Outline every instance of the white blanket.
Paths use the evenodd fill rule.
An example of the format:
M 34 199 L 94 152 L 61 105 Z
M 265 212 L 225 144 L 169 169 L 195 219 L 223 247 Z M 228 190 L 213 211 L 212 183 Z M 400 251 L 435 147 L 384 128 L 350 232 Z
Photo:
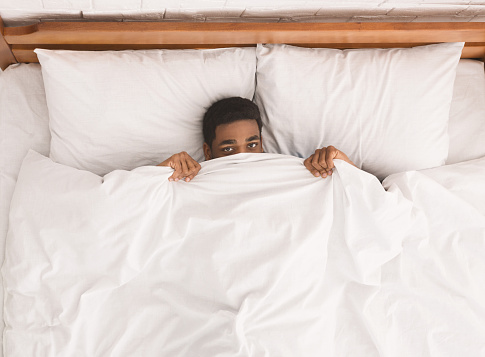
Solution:
M 485 159 L 465 167 L 474 185 L 455 185 L 451 177 L 457 173 L 452 168 L 441 175 L 433 172 L 396 174 L 385 181 L 387 193 L 376 178 L 338 160 L 335 175 L 326 179 L 312 177 L 299 158 L 270 154 L 240 154 L 203 163 L 201 171 L 192 182 L 167 182 L 172 170 L 164 167 L 143 167 L 130 171 L 115 171 L 103 177 L 57 164 L 31 150 L 23 163 L 12 202 L 3 275 L 5 291 L 5 320 L 4 347 L 6 356 L 396 356 L 474 356 L 485 355 Z

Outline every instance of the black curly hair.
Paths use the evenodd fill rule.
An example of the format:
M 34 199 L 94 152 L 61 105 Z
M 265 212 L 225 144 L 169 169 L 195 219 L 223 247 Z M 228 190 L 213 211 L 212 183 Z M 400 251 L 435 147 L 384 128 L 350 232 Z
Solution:
M 239 97 L 230 97 L 218 101 L 212 104 L 207 110 L 203 118 L 203 132 L 204 140 L 211 148 L 217 126 L 234 122 L 240 120 L 255 119 L 258 125 L 260 134 L 263 126 L 259 109 L 256 104 L 251 101 L 251 100 Z

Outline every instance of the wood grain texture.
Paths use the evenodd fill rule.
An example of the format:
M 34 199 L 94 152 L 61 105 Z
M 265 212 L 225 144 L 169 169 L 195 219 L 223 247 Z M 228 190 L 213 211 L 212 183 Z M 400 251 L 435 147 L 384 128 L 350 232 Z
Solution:
M 272 43 L 377 43 L 453 42 L 458 41 L 485 42 L 485 24 L 481 23 L 165 23 L 117 22 L 45 22 L 30 26 L 5 28 L 5 38 L 9 44 L 156 44 L 239 44 Z
M 365 48 L 378 47 L 382 48 L 405 47 L 444 42 L 467 42 L 461 58 L 474 58 L 485 59 L 485 23 L 321 23 L 223 23 L 103 22 L 42 22 L 31 26 L 8 27 L 4 29 L 4 37 L 19 62 L 36 62 L 37 58 L 33 50 L 38 47 L 43 48 L 81 50 L 110 50 L 161 48 L 175 49 L 188 48 L 213 48 L 235 46 L 253 46 L 258 43 L 284 43 L 308 47 L 353 48 Z M 11 58 L 5 60 L 2 55 L 2 63 L 13 63 Z
M 7 43 L 4 38 L 4 25 L 2 20 L 0 16 L 0 68 L 3 70 L 9 65 L 13 63 L 17 63 L 17 61 L 12 52 L 10 47 Z

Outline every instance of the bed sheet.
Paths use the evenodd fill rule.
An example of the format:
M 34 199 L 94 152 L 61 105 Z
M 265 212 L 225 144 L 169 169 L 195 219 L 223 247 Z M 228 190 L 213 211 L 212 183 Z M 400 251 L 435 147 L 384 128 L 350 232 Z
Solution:
M 48 113 L 45 98 L 45 94 L 39 65 L 33 64 L 24 64 L 20 65 L 12 65 L 0 74 L 0 264 L 3 264 L 5 243 L 8 226 L 8 216 L 11 199 L 22 161 L 29 149 L 33 149 L 45 155 L 49 155 L 50 141 L 50 135 L 48 123 Z M 3 309 L 0 309 L 0 331 L 3 331 L 4 324 L 3 319 Z M 3 305 L 3 288 L 0 292 L 0 304 Z M 0 347 L 0 357 L 4 354 Z M 0 341 L 0 345 L 4 342 Z
M 203 163 L 200 174 L 191 182 L 167 182 L 172 170 L 164 167 L 143 167 L 130 171 L 114 171 L 103 178 L 55 163 L 31 150 L 23 163 L 12 202 L 6 260 L 2 270 L 6 292 L 6 315 L 5 350 L 9 356 L 42 355 L 129 355 L 186 356 L 197 355 L 244 356 L 346 356 L 353 355 L 432 356 L 481 355 L 485 354 L 485 186 L 485 159 L 444 168 L 393 175 L 385 181 L 386 191 L 375 177 L 338 160 L 335 174 L 329 179 L 314 178 L 304 167 L 302 159 L 276 154 L 240 154 Z
M 0 205 L 0 259 L 3 264 L 5 240 L 8 224 L 8 214 L 12 195 L 21 163 L 29 149 L 33 149 L 45 155 L 49 155 L 50 137 L 48 125 L 48 114 L 40 69 L 38 64 L 11 65 L 6 71 L 0 73 L 0 190 L 1 194 Z M 479 65 L 473 61 L 465 61 L 461 60 L 458 69 L 458 75 L 465 74 L 470 74 L 470 65 L 475 68 Z M 461 110 L 455 110 L 456 120 L 454 125 L 456 129 Z M 481 196 L 469 192 L 469 198 L 479 200 Z M 0 313 L 0 325 L 3 325 L 3 309 Z M 462 106 L 467 108 L 466 113 L 471 114 L 470 105 Z M 467 94 L 455 92 L 454 101 L 457 94 L 462 97 Z M 464 138 L 460 139 L 454 147 L 462 144 Z M 467 125 L 467 129 L 473 126 L 477 127 L 482 124 Z M 3 299 L 3 289 L 0 293 L 0 299 Z M 464 155 L 456 152 L 456 157 Z M 470 77 L 465 82 L 470 83 Z M 484 108 L 482 103 L 479 108 Z M 467 85 L 468 91 L 471 85 Z
M 40 66 L 36 64 L 10 65 L 5 71 L 0 74 L 0 183 L 2 192 L 0 222 L 0 237 L 5 237 L 8 227 L 8 214 L 10 202 L 22 161 L 29 150 L 33 149 L 45 155 L 49 155 L 50 143 L 50 136 L 48 120 L 48 111 L 45 98 L 45 94 Z M 0 254 L 3 260 L 4 244 L 0 244 Z

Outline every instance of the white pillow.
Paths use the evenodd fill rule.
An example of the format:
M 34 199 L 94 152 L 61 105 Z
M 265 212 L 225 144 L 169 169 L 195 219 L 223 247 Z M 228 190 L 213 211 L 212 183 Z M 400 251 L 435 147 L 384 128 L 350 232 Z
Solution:
M 48 115 L 41 73 L 39 64 L 16 64 L 10 66 L 0 74 L 0 266 L 3 262 L 5 240 L 8 228 L 8 218 L 11 200 L 18 175 L 22 162 L 29 149 L 33 149 L 44 155 L 49 155 L 50 137 L 48 122 Z M 0 293 L 3 296 L 3 289 Z
M 448 158 L 446 163 L 451 164 L 479 158 L 485 156 L 485 83 L 484 62 L 473 60 L 460 60 L 457 69 L 457 73 L 454 87 L 453 100 L 451 105 L 449 125 L 450 145 Z
M 38 64 L 17 64 L 9 66 L 5 71 L 0 72 L 0 265 L 3 265 L 5 253 L 5 244 L 8 228 L 8 221 L 10 205 L 21 164 L 27 152 L 32 148 L 44 155 L 48 155 L 50 138 L 47 111 L 40 67 Z M 0 309 L 0 333 L 4 332 L 4 316 L 3 309 Z M 4 295 L 4 290 L 0 289 L 0 303 L 3 307 Z M 0 356 L 3 356 L 3 341 L 0 341 Z M 3 284 L 3 275 L 0 275 L 0 284 Z
M 85 169 L 101 175 L 116 169 L 132 169 L 139 166 L 157 164 L 177 152 L 186 151 L 196 160 L 203 160 L 202 118 L 205 111 L 212 103 L 225 97 L 238 96 L 252 99 L 254 94 L 256 61 L 254 48 L 224 48 L 226 49 L 194 50 L 102 51 L 98 52 L 36 49 L 42 69 L 50 120 L 50 128 L 52 136 L 50 156 L 54 161 L 80 169 Z
M 257 45 L 257 84 L 255 100 L 261 109 L 265 129 L 263 133 L 265 151 L 308 157 L 318 148 L 333 145 L 347 154 L 358 166 L 382 179 L 390 174 L 403 171 L 427 168 L 444 164 L 448 154 L 449 141 L 447 127 L 457 66 L 464 43 L 446 43 L 403 49 L 367 49 L 345 50 L 318 48 L 301 48 L 288 45 Z

